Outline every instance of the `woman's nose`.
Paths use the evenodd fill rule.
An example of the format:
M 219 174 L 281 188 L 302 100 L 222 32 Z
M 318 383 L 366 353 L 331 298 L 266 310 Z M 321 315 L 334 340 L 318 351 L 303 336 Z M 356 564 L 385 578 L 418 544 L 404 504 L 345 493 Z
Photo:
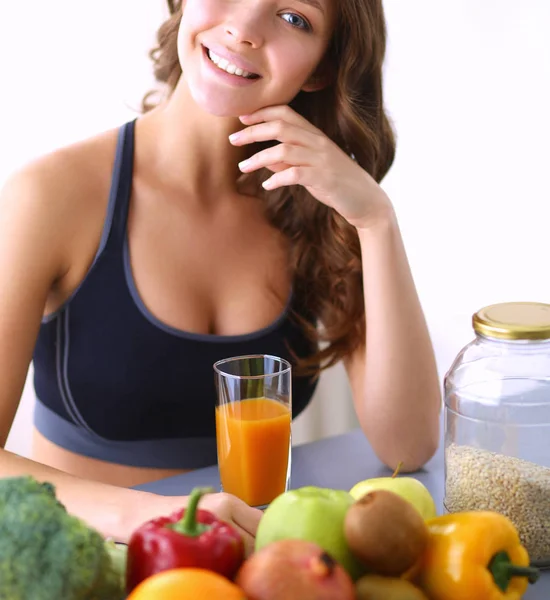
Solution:
M 246 7 L 242 6 L 231 15 L 228 16 L 225 26 L 225 33 L 234 43 L 247 45 L 255 48 L 259 47 L 263 44 L 265 35 L 264 32 L 265 26 L 264 24 L 265 16 L 258 5 L 246 3 Z

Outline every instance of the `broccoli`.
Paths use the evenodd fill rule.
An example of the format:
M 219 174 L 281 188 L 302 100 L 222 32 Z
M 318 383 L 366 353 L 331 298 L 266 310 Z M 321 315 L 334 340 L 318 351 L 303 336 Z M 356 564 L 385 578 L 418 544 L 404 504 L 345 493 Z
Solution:
M 83 521 L 69 514 L 63 504 L 56 498 L 54 486 L 49 483 L 40 483 L 30 476 L 0 479 L 0 599 L 5 600 L 119 600 L 124 597 L 124 578 L 111 557 L 111 549 L 102 536 Z

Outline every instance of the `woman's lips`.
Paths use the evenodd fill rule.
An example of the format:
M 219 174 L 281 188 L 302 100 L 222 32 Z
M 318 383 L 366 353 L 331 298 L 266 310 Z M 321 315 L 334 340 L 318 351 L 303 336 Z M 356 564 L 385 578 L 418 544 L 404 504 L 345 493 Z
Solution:
M 218 61 L 212 60 L 211 53 L 220 59 L 227 61 L 228 65 L 231 65 L 240 70 L 247 73 L 246 79 L 259 79 L 261 76 L 256 71 L 256 67 L 246 60 L 222 47 L 214 46 L 214 45 L 210 47 L 202 45 L 208 60 L 211 62 L 221 70 L 231 74 L 229 71 L 225 71 L 225 68 L 218 66 Z M 237 75 L 238 77 L 242 77 L 242 75 Z

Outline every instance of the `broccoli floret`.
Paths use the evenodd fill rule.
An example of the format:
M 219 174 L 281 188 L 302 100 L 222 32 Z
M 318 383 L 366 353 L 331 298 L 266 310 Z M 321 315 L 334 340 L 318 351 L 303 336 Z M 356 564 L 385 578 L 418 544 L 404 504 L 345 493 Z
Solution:
M 40 483 L 31 477 L 0 478 L 0 597 L 4 600 L 119 600 L 124 597 L 123 578 L 113 563 L 107 544 L 101 535 L 77 517 L 70 515 L 56 497 L 54 486 L 48 483 Z

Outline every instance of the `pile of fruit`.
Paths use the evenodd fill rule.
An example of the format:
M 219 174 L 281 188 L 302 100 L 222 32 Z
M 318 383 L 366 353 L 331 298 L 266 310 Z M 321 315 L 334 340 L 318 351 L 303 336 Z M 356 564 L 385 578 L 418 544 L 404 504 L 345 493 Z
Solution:
M 393 478 L 378 478 L 359 483 L 349 491 L 305 487 L 282 494 L 271 503 L 260 521 L 253 553 L 245 559 L 243 544 L 230 526 L 216 521 L 213 515 L 196 509 L 204 490 L 194 489 L 188 508 L 171 517 L 146 523 L 134 533 L 129 543 L 127 568 L 128 600 L 182 600 L 201 596 L 239 600 L 498 600 L 517 600 L 538 577 L 538 571 L 529 566 L 529 558 L 511 521 L 498 513 L 479 511 L 437 516 L 433 499 L 423 484 L 411 477 Z
M 482 511 L 437 515 L 435 505 L 427 489 L 418 480 L 408 477 L 395 478 L 368 479 L 348 491 L 309 487 L 289 491 L 276 498 L 265 511 L 259 524 L 253 553 L 247 557 L 241 535 L 229 524 L 200 508 L 200 500 L 210 490 L 194 489 L 186 509 L 148 521 L 132 534 L 127 548 L 115 547 L 77 518 L 69 514 L 56 498 L 53 486 L 25 477 L 0 480 L 0 597 L 16 600 L 187 600 L 203 597 L 235 600 L 518 600 L 538 577 L 538 571 L 529 566 L 529 558 L 511 521 L 496 512 Z

